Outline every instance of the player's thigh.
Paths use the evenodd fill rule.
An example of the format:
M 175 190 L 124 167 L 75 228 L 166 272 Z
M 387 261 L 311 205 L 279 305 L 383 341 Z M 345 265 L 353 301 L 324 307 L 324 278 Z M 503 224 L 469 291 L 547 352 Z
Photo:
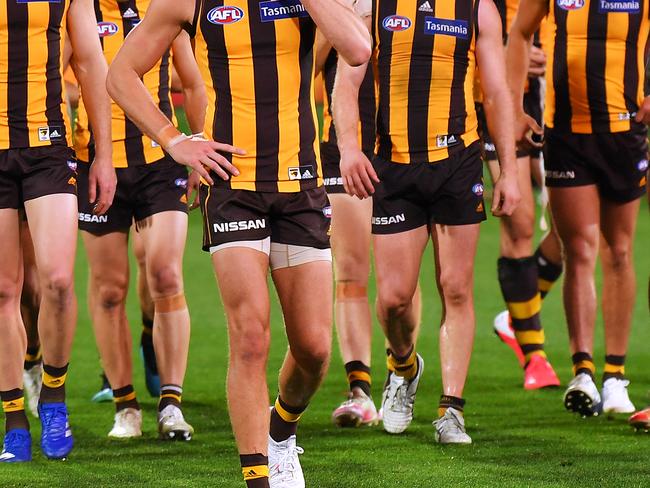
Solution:
M 331 243 L 334 260 L 335 277 L 339 281 L 351 281 L 366 282 L 370 271 L 370 254 L 372 203 L 371 199 L 360 200 L 346 194 L 329 194 L 332 210 Z
M 602 244 L 607 248 L 610 257 L 614 263 L 631 260 L 631 254 L 640 205 L 640 199 L 636 199 L 631 201 L 623 203 L 613 202 L 606 200 L 601 200 L 601 232 L 603 240 Z
M 581 255 L 593 254 L 598 246 L 600 230 L 600 198 L 596 184 L 572 187 L 549 187 L 549 199 L 555 225 L 563 245 L 564 250 L 570 255 L 574 257 Z
M 446 302 L 450 300 L 464 300 L 472 294 L 474 264 L 480 229 L 480 224 L 456 225 L 442 225 L 436 224 L 432 230 L 432 237 L 434 244 L 436 271 L 437 282 L 443 298 Z
M 527 247 L 531 247 L 534 233 L 535 215 L 535 205 L 530 168 L 530 161 L 529 157 L 522 157 L 517 159 L 518 175 L 518 181 L 521 197 L 520 203 L 516 208 L 511 216 L 505 216 L 501 218 L 502 236 L 501 235 L 502 247 L 502 251 L 508 251 L 512 249 L 516 255 L 509 256 L 515 258 L 529 256 L 532 249 L 523 250 L 513 249 L 519 241 L 525 240 L 529 242 Z M 507 255 L 513 254 L 512 252 Z
M 81 232 L 91 274 L 93 286 L 98 288 L 96 292 L 109 289 L 116 295 L 124 295 L 114 300 L 124 300 L 129 282 L 128 232 L 112 232 L 100 235 L 96 235 L 86 231 Z
M 20 244 L 20 223 L 18 210 L 9 208 L 4 208 L 0 210 L 0 243 L 2 247 L 2 252 L 0 252 L 0 306 L 4 307 L 7 306 L 14 307 L 17 314 L 19 303 L 20 291 L 22 287 L 22 260 Z

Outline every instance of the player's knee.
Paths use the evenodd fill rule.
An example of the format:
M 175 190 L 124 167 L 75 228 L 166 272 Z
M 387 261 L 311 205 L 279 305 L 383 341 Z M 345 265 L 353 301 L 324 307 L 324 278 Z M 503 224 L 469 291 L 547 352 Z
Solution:
M 325 340 L 320 341 L 313 341 L 306 347 L 299 349 L 293 347 L 291 351 L 294 358 L 301 368 L 315 375 L 324 376 L 328 368 L 331 355 L 331 341 Z
M 566 256 L 567 263 L 569 267 L 576 266 L 591 266 L 595 264 L 598 252 L 598 243 L 585 238 L 576 238 L 566 241 L 564 247 L 564 252 Z
M 149 284 L 152 295 L 157 296 L 164 296 L 173 295 L 182 292 L 182 276 L 179 269 L 174 266 L 163 266 L 152 270 L 151 277 Z
M 400 317 L 405 314 L 411 305 L 413 296 L 412 294 L 400 289 L 392 288 L 394 289 L 380 289 L 378 293 L 378 304 L 386 316 L 391 317 Z
M 42 297 L 54 303 L 57 308 L 64 309 L 71 302 L 74 292 L 74 278 L 72 274 L 66 271 L 58 270 L 54 270 L 41 277 L 41 289 Z
M 353 281 L 363 285 L 367 284 L 369 273 L 369 265 L 367 251 L 366 254 L 346 253 L 343 255 L 336 255 L 335 260 L 337 282 L 342 282 Z
M 247 365 L 245 367 L 259 367 L 264 368 L 267 360 L 270 344 L 270 336 L 268 328 L 262 320 L 251 318 L 242 317 L 238 319 L 229 321 L 230 349 L 230 359 L 231 363 Z
M 471 303 L 472 293 L 472 286 L 471 273 L 453 272 L 448 273 L 442 273 L 440 277 L 440 285 L 446 306 L 462 306 Z
M 20 298 L 20 291 L 18 290 L 15 282 L 8 280 L 0 280 L 0 308 L 3 312 L 3 316 L 7 312 L 17 311 Z
M 632 264 L 632 253 L 630 247 L 627 243 L 618 243 L 608 247 L 608 251 L 603 253 L 603 264 L 609 267 L 613 271 L 627 270 Z
M 107 310 L 111 310 L 121 305 L 125 302 L 127 293 L 127 283 L 111 283 L 109 284 L 104 284 L 99 286 L 97 298 L 101 307 Z

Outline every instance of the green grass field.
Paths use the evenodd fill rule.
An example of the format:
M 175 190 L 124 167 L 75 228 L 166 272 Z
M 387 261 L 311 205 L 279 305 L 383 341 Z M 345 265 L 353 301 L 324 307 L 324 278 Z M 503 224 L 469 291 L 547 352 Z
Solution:
M 484 224 L 476 264 L 476 286 L 477 330 L 475 348 L 465 395 L 467 426 L 475 444 L 463 447 L 435 445 L 432 424 L 441 387 L 437 346 L 440 303 L 435 287 L 432 254 L 427 252 L 422 271 L 423 323 L 419 349 L 427 364 L 418 395 L 415 420 L 405 435 L 391 437 L 379 427 L 340 431 L 329 422 L 332 409 L 345 397 L 345 376 L 336 347 L 328 377 L 300 424 L 299 442 L 306 450 L 301 458 L 308 486 L 318 488 L 361 487 L 419 487 L 452 486 L 473 487 L 650 486 L 650 435 L 635 434 L 622 418 L 611 420 L 604 418 L 582 419 L 564 412 L 561 389 L 526 393 L 521 386 L 522 376 L 514 356 L 492 333 L 491 320 L 503 307 L 496 278 L 498 222 L 492 217 Z M 185 414 L 197 431 L 191 443 L 164 443 L 156 439 L 155 400 L 147 396 L 139 355 L 134 351 L 135 385 L 144 409 L 144 438 L 125 442 L 109 441 L 106 435 L 112 424 L 113 405 L 89 402 L 98 385 L 100 369 L 86 305 L 87 266 L 83 249 L 79 250 L 77 272 L 80 313 L 68 384 L 69 405 L 76 446 L 66 463 L 46 461 L 38 446 L 40 424 L 31 418 L 35 444 L 32 464 L 0 466 L 0 487 L 81 487 L 85 486 L 220 487 L 242 486 L 237 454 L 230 429 L 225 400 L 225 373 L 227 354 L 225 321 L 208 255 L 200 251 L 201 228 L 197 212 L 191 218 L 185 265 L 186 288 L 192 319 L 192 342 L 184 396 Z M 630 393 L 638 407 L 647 403 L 650 384 L 650 335 L 646 288 L 650 267 L 650 219 L 644 206 L 640 216 L 635 259 L 639 282 L 627 371 L 631 380 Z M 571 378 L 566 327 L 558 287 L 547 298 L 543 312 L 548 354 L 564 384 Z M 269 365 L 270 400 L 275 397 L 277 372 L 287 345 L 276 299 L 272 315 L 273 341 Z M 373 340 L 375 399 L 379 399 L 385 370 L 382 336 L 377 326 Z M 135 343 L 139 339 L 140 317 L 134 288 L 127 304 Z M 602 324 L 599 320 L 595 353 L 600 370 L 604 357 Z

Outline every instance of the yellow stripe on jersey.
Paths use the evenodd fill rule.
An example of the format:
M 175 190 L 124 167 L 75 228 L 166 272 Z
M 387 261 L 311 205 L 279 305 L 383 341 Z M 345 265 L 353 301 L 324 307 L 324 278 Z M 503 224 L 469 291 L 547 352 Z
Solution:
M 642 127 L 632 121 L 643 97 L 644 65 L 643 53 L 650 28 L 649 0 L 640 0 L 636 2 L 600 2 L 596 0 L 566 0 L 561 6 L 551 1 L 548 21 L 550 33 L 543 36 L 547 39 L 544 47 L 547 53 L 547 95 L 545 115 L 545 125 L 560 131 L 579 133 L 605 133 L 626 131 Z
M 200 0 L 194 28 L 196 58 L 208 92 L 208 106 L 205 133 L 212 139 L 240 147 L 247 151 L 245 156 L 226 155 L 241 173 L 229 181 L 215 183 L 232 188 L 268 192 L 294 192 L 320 186 L 322 182 L 319 154 L 317 150 L 317 127 L 313 89 L 315 25 L 298 0 L 288 0 L 264 2 L 209 0 Z
M 35 147 L 57 144 L 69 144 L 69 126 L 64 107 L 62 92 L 62 57 L 69 0 L 53 1 L 26 1 L 8 0 L 0 5 L 0 149 Z
M 117 54 L 129 32 L 140 22 L 149 6 L 150 0 L 128 0 L 121 2 L 114 0 L 95 0 L 95 12 L 99 35 L 105 57 L 109 66 Z M 114 166 L 119 168 L 153 163 L 164 157 L 164 152 L 154 141 L 140 131 L 128 118 L 118 104 L 112 101 L 111 105 L 112 125 L 113 157 Z M 175 123 L 170 96 L 171 72 L 168 52 L 151 70 L 143 76 L 143 83 L 162 112 Z M 94 143 L 81 95 L 78 111 L 78 123 L 75 127 L 74 143 L 78 158 L 87 162 L 93 159 Z
M 417 0 L 379 0 L 373 3 L 373 32 L 376 47 L 373 56 L 379 89 L 377 125 L 378 140 L 377 153 L 382 159 L 398 163 L 429 162 L 440 161 L 478 140 L 477 121 L 474 105 L 475 52 L 475 22 L 477 3 L 473 0 L 461 0 L 454 2 L 429 2 L 429 9 L 423 10 Z

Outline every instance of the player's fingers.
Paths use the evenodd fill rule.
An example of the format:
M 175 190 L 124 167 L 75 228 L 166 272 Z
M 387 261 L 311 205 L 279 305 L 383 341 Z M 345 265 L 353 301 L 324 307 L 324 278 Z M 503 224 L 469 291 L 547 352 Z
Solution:
M 500 187 L 499 189 L 498 185 L 494 187 L 492 203 L 491 207 L 491 211 L 494 215 L 498 215 L 496 213 L 500 207 L 502 197 Z
M 368 161 L 366 164 L 366 172 L 369 176 L 375 183 L 379 183 L 381 181 L 380 180 L 372 164 Z
M 226 152 L 241 155 L 245 155 L 246 151 L 240 148 L 227 144 L 217 142 L 213 141 L 210 141 L 210 145 L 214 150 Z
M 237 176 L 239 175 L 239 170 L 233 165 L 223 156 L 215 151 L 214 152 L 208 153 L 207 157 L 216 162 L 219 166 L 221 168 L 232 175 Z M 224 179 L 228 179 L 228 176 Z
M 214 182 L 209 173 L 208 169 L 200 162 L 195 165 L 192 165 L 193 170 L 197 172 L 209 185 L 214 185 Z M 215 164 L 215 166 L 217 166 L 218 167 L 219 166 Z
M 359 174 L 361 182 L 368 197 L 374 193 L 374 186 L 369 175 L 367 171 L 363 171 Z
M 89 190 L 88 195 L 89 199 L 89 203 L 93 204 L 95 202 L 97 194 L 96 189 L 97 183 L 95 178 L 92 174 L 89 177 Z
M 638 122 L 645 122 L 646 115 L 647 115 L 644 105 L 641 105 L 635 116 L 635 121 Z
M 348 176 L 344 176 L 342 177 L 343 185 L 344 189 L 347 194 L 351 196 L 355 196 L 354 195 L 352 191 L 352 188 L 350 184 Z

